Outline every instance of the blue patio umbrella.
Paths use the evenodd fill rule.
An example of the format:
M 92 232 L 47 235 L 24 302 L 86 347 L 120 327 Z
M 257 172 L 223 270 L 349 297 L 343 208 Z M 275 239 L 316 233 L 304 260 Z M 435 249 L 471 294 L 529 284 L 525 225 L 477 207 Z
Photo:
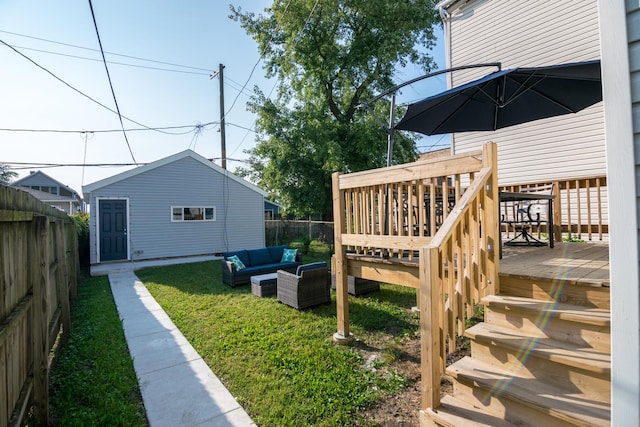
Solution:
M 406 113 L 393 129 L 415 131 L 426 135 L 430 135 L 469 131 L 488 131 L 545 118 L 577 112 L 602 100 L 600 60 L 541 67 L 519 68 L 497 71 L 482 78 L 454 88 L 409 105 Z

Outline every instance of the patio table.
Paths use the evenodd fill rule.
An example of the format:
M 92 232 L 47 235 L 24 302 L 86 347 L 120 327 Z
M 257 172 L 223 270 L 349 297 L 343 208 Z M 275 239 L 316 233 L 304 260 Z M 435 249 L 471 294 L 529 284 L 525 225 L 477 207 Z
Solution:
M 550 194 L 546 194 L 530 192 L 499 192 L 499 199 L 500 203 L 507 202 L 529 201 L 540 200 L 547 200 L 548 204 L 548 225 L 547 230 L 549 238 L 549 247 L 554 249 L 554 235 L 553 212 L 553 200 L 554 196 Z M 500 230 L 499 236 L 500 254 L 500 258 L 502 258 L 502 231 Z

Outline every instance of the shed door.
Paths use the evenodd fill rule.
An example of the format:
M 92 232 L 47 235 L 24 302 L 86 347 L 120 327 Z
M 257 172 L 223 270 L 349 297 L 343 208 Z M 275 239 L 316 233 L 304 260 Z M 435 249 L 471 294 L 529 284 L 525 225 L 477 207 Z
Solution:
M 127 259 L 127 231 L 126 227 L 127 221 L 127 217 L 126 200 L 99 200 L 99 217 L 100 229 L 99 233 L 100 251 L 100 261 L 105 261 L 122 260 Z

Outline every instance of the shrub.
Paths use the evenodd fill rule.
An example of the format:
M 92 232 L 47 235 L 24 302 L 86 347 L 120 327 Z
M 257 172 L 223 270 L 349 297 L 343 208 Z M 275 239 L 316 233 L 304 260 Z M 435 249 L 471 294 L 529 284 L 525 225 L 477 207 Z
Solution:
M 80 212 L 69 216 L 74 220 L 76 227 L 78 243 L 78 253 L 80 265 L 82 268 L 90 265 L 90 254 L 89 247 L 90 249 L 89 229 L 90 213 Z

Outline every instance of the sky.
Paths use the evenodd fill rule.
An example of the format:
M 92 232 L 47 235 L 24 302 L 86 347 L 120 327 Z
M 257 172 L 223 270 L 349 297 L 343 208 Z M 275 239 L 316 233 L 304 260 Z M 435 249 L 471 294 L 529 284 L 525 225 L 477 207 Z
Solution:
M 2 0 L 0 4 L 0 163 L 9 163 L 21 178 L 38 169 L 81 193 L 83 186 L 128 170 L 136 166 L 87 166 L 113 164 L 144 164 L 190 149 L 221 164 L 219 79 L 209 77 L 224 63 L 224 89 L 227 168 L 232 171 L 249 157 L 244 151 L 255 146 L 254 115 L 245 109 L 255 85 L 268 95 L 277 82 L 266 78 L 257 44 L 236 22 L 230 19 L 229 3 L 248 12 L 262 13 L 272 2 L 261 0 L 212 1 L 196 0 L 185 2 L 161 0 L 92 0 L 93 9 L 113 88 L 125 129 L 129 129 L 124 136 L 101 55 L 89 1 L 65 0 L 47 2 L 32 0 Z M 406 103 L 436 94 L 446 88 L 445 77 L 439 76 L 405 88 L 398 97 L 398 103 Z M 447 146 L 448 139 L 440 136 L 420 140 L 420 151 Z M 411 65 L 397 72 L 396 84 L 425 74 Z M 433 53 L 439 68 L 445 68 L 443 45 L 440 41 Z M 181 127 L 160 132 L 139 129 Z M 48 167 L 44 164 L 87 165 L 81 166 Z M 215 122 L 195 132 L 196 126 Z M 102 130 L 121 130 L 116 132 L 96 132 Z

